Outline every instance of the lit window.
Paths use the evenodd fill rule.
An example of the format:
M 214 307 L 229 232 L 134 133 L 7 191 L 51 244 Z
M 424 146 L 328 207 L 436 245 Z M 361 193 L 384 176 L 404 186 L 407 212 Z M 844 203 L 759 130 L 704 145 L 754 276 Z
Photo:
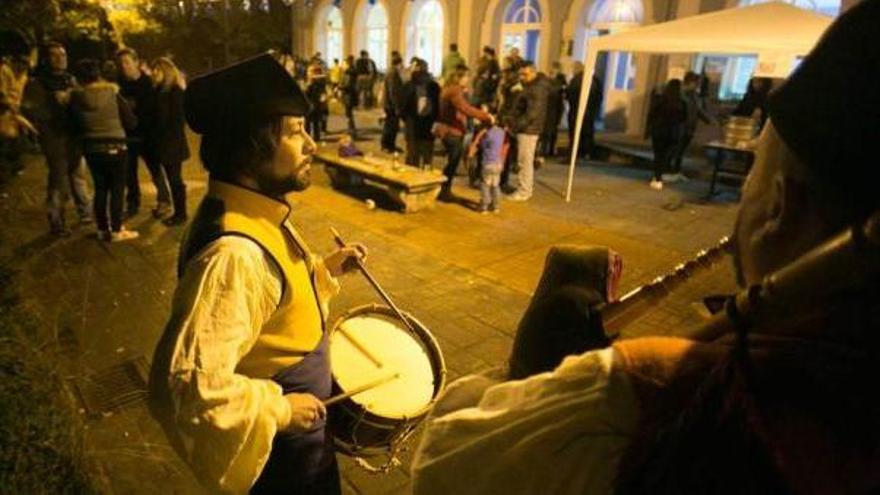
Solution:
M 508 5 L 505 16 L 505 23 L 510 24 L 536 24 L 541 22 L 541 13 L 539 4 L 537 0 L 514 0 Z
M 436 0 L 429 0 L 422 3 L 416 15 L 415 30 L 415 55 L 427 61 L 431 72 L 438 73 L 442 64 L 443 48 L 444 18 L 441 4 Z
M 339 8 L 335 7 L 331 7 L 328 13 L 326 25 L 327 26 L 326 37 L 326 60 L 330 63 L 334 59 L 343 60 L 343 22 L 341 13 Z
M 381 4 L 377 3 L 369 8 L 366 24 L 367 30 L 367 49 L 371 57 L 377 65 L 378 69 L 384 71 L 387 66 L 388 38 L 388 23 L 386 10 Z
M 594 24 L 641 24 L 643 17 L 643 6 L 641 0 L 602 0 L 593 6 L 593 11 L 590 18 Z
M 517 48 L 522 56 L 526 59 L 537 63 L 539 51 L 542 14 L 538 0 L 512 0 L 507 6 L 504 16 L 504 24 L 502 30 L 502 45 L 505 54 L 512 48 Z

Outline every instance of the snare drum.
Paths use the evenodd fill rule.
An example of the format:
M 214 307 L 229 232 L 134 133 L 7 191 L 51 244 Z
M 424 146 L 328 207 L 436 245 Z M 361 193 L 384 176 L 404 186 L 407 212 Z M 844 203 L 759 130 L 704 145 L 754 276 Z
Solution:
M 359 393 L 328 408 L 328 428 L 340 452 L 360 458 L 386 454 L 393 459 L 401 444 L 424 418 L 445 386 L 446 369 L 439 346 L 429 331 L 409 314 L 404 313 L 415 331 L 410 331 L 390 307 L 378 305 L 366 305 L 352 309 L 334 323 L 330 336 L 330 356 L 333 379 L 333 395 L 345 393 L 389 376 L 396 377 L 372 389 Z

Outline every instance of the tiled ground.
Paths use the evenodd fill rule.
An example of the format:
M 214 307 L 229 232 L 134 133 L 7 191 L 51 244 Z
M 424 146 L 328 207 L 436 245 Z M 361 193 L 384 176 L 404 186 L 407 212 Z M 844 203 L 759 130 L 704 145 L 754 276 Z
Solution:
M 315 186 L 298 197 L 293 219 L 317 252 L 333 248 L 329 227 L 334 225 L 346 239 L 364 242 L 370 249 L 369 268 L 401 307 L 421 320 L 440 341 L 451 378 L 503 365 L 517 324 L 540 274 L 547 249 L 554 244 L 581 243 L 611 246 L 625 257 L 624 290 L 645 283 L 730 231 L 735 213 L 734 195 L 724 195 L 710 204 L 699 200 L 708 185 L 697 180 L 656 192 L 647 187 L 649 172 L 602 164 L 578 167 L 572 203 L 561 200 L 567 169 L 559 163 L 549 163 L 539 171 L 535 196 L 529 203 L 504 203 L 500 216 L 481 216 L 460 204 L 439 204 L 435 210 L 406 215 L 385 209 L 378 193 L 333 191 L 321 170 L 314 171 Z M 181 230 L 166 228 L 143 212 L 129 224 L 143 234 L 140 240 L 122 245 L 99 244 L 86 227 L 67 240 L 53 240 L 44 233 L 43 193 L 44 165 L 34 156 L 25 173 L 1 193 L 0 216 L 5 244 L 0 245 L 0 256 L 19 271 L 25 302 L 41 319 L 47 332 L 72 334 L 76 341 L 71 370 L 72 379 L 139 355 L 150 357 L 164 324 L 175 283 L 175 258 Z M 177 460 L 142 404 L 90 422 L 87 443 L 90 455 L 100 460 L 112 491 L 120 493 L 199 493 L 199 489 L 183 464 Z M 728 262 L 694 279 L 625 332 L 625 336 L 679 332 L 699 321 L 691 304 L 704 293 L 729 291 L 734 287 Z M 385 476 L 372 476 L 343 458 L 345 492 L 373 494 L 409 492 L 406 455 L 404 465 Z M 334 316 L 357 305 L 379 301 L 362 277 L 345 278 L 343 292 L 334 303 Z M 191 205 L 195 205 L 205 191 L 206 179 L 195 160 L 185 165 Z M 461 184 L 455 192 L 467 200 L 476 201 L 477 193 Z M 370 196 L 378 200 L 380 208 L 369 210 L 363 200 Z M 362 114 L 362 121 L 375 122 L 375 114 Z M 144 177 L 148 207 L 152 199 Z M 330 126 L 342 126 L 335 118 Z

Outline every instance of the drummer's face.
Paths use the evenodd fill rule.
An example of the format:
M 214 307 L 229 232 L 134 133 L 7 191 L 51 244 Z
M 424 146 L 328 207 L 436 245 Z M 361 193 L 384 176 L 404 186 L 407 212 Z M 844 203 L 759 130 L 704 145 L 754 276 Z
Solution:
M 282 195 L 295 191 L 302 191 L 308 188 L 311 182 L 311 158 L 316 149 L 316 145 L 306 131 L 304 119 L 300 117 L 284 117 L 282 122 L 279 143 L 274 157 L 261 172 L 260 176 L 261 189 L 275 195 Z

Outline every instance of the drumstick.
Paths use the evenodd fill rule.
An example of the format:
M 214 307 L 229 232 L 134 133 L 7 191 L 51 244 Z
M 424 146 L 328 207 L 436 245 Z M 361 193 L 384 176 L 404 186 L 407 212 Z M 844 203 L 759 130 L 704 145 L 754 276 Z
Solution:
M 332 397 L 322 401 L 323 405 L 327 407 L 356 395 L 372 389 L 398 378 L 399 378 L 400 374 L 395 372 L 378 379 L 349 391 Z
M 344 325 L 340 325 L 338 329 L 351 343 L 358 350 L 371 361 L 372 361 L 375 366 L 379 368 L 383 368 L 383 363 L 374 355 L 372 354 L 360 340 L 350 333 L 344 328 Z
M 355 258 L 358 268 L 384 301 L 403 322 L 410 331 L 412 333 L 416 333 L 409 320 L 394 303 L 369 272 L 364 264 L 359 257 Z M 346 247 L 346 244 L 334 227 L 330 227 L 331 232 L 338 247 L 342 248 Z

